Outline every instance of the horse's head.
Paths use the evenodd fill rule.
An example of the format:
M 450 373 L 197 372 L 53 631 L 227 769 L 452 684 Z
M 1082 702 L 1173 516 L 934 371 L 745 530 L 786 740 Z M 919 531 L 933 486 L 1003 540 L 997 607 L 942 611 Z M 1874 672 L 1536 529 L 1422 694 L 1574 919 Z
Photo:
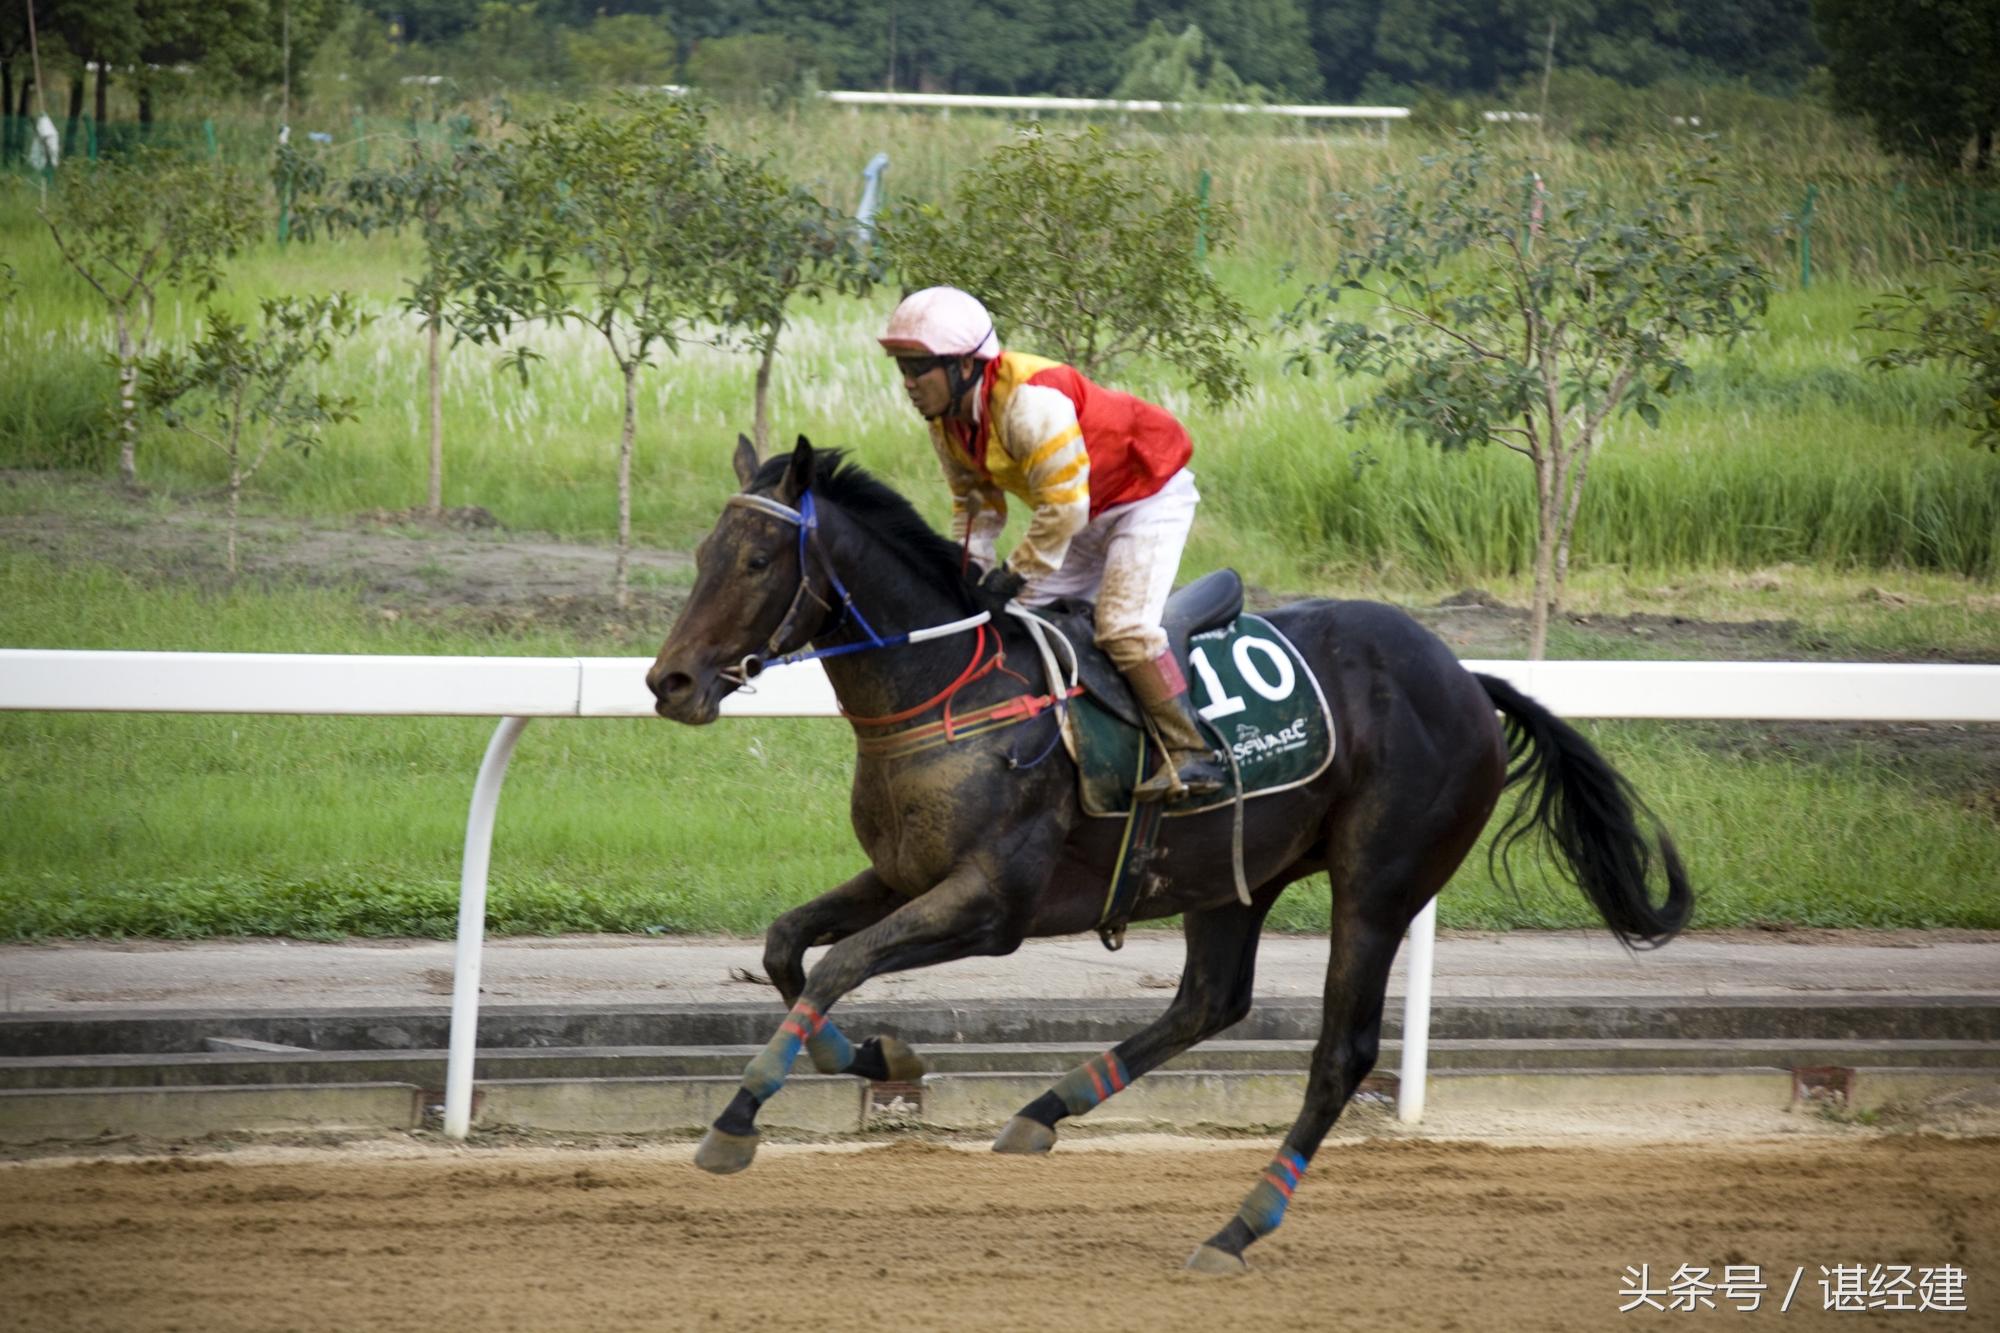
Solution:
M 810 637 L 826 607 L 810 596 L 797 508 L 814 478 L 814 447 L 802 436 L 782 471 L 758 486 L 759 463 L 753 444 L 739 436 L 733 462 L 743 490 L 725 506 L 717 524 L 696 551 L 697 572 L 693 590 L 646 677 L 661 716 L 699 726 L 717 718 L 721 700 L 759 672 L 766 658 L 799 647 Z

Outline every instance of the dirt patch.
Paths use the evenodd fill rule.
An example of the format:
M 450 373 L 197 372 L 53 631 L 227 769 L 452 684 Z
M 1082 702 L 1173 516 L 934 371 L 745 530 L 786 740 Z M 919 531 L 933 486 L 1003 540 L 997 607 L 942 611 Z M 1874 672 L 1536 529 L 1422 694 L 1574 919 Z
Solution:
M 696 1171 L 679 1145 L 590 1152 L 511 1149 L 393 1156 L 344 1150 L 294 1153 L 285 1158 L 44 1164 L 0 1169 L 0 1306 L 27 1328 L 494 1328 L 1133 1329 L 1275 1328 L 1600 1330 L 1618 1325 L 1637 1264 L 1663 1289 L 1677 1269 L 1756 1265 L 1764 1287 L 1758 1316 L 1788 1328 L 1842 1328 L 1853 1316 L 1826 1311 L 1821 1265 L 1953 1267 L 1965 1274 L 1963 1327 L 1993 1327 L 2000 1289 L 2000 1139 L 1859 1135 L 1726 1142 L 1517 1145 L 1459 1141 L 1372 1139 L 1331 1142 L 1315 1162 L 1282 1230 L 1255 1248 L 1249 1278 L 1205 1280 L 1180 1271 L 1185 1254 L 1229 1217 L 1270 1156 L 1270 1144 L 1108 1143 L 1027 1160 L 919 1144 L 834 1151 L 770 1149 L 748 1174 L 720 1179 Z M 1740 1320 L 1720 1294 L 1701 1322 Z M 1778 1313 L 1794 1272 L 1802 1274 L 1789 1313 Z
M 620 612 L 613 596 L 614 548 L 504 530 L 484 509 L 465 509 L 434 520 L 420 511 L 367 511 L 335 524 L 256 515 L 243 518 L 239 538 L 240 581 L 259 588 L 303 586 L 345 590 L 389 620 L 437 621 L 505 634 L 545 629 L 624 636 L 636 623 L 660 630 L 676 609 L 692 576 L 692 560 L 685 553 L 643 549 L 631 552 L 633 606 Z M 56 512 L 0 514 L 0 546 L 61 561 L 105 564 L 147 581 L 219 589 L 232 584 L 225 565 L 223 522 L 203 504 L 141 506 L 101 483 L 17 473 L 0 473 L 0 485 L 38 487 L 61 500 Z

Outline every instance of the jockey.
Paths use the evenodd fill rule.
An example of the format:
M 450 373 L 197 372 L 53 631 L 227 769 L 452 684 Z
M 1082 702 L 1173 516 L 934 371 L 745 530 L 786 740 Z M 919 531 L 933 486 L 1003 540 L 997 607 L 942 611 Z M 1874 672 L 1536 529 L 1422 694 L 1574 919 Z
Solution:
M 1096 642 L 1126 678 L 1167 758 L 1134 792 L 1141 802 L 1209 795 L 1223 786 L 1222 762 L 1201 731 L 1184 676 L 1159 625 L 1199 499 L 1187 465 L 1193 448 L 1185 428 L 1166 410 L 1131 395 L 1097 386 L 1069 365 L 1001 348 L 992 318 L 980 300 L 954 287 L 932 287 L 905 297 L 892 314 L 880 344 L 896 359 L 910 402 L 926 420 L 953 499 L 952 533 L 985 572 L 980 587 L 991 596 L 1033 606 L 1068 597 L 1096 600 Z M 1004 561 L 996 560 L 996 542 L 1005 524 L 1008 492 L 1033 509 L 1028 529 Z

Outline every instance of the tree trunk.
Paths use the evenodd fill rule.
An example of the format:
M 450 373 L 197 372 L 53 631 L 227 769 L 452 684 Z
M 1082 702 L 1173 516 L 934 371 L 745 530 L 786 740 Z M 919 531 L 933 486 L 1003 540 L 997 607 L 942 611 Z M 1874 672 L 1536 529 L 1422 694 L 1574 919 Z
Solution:
M 142 138 L 149 134 L 154 120 L 153 91 L 150 81 L 143 79 L 137 91 L 138 107 L 138 122 L 141 129 Z
M 0 163 L 11 163 L 14 159 L 13 145 L 14 141 L 14 126 L 11 117 L 11 109 L 13 105 L 13 71 L 11 58 L 0 59 Z
M 759 458 L 769 455 L 769 422 L 768 399 L 778 335 L 778 330 L 774 329 L 762 353 L 755 381 L 753 438 Z
M 1995 127 L 1988 125 L 1978 130 L 1973 167 L 1974 171 L 1983 174 L 1992 167 L 1995 136 Z
M 1552 442 L 1536 460 L 1538 517 L 1536 554 L 1533 578 L 1529 660 L 1541 660 L 1545 657 L 1552 596 L 1553 568 L 1557 525 L 1556 514 L 1559 491 L 1556 450 Z
M 72 76 L 63 145 L 63 156 L 67 158 L 75 156 L 85 94 L 85 72 L 80 66 Z
M 234 579 L 238 571 L 237 546 L 242 478 L 236 454 L 232 449 L 230 460 L 226 546 L 226 562 L 228 574 Z
M 24 75 L 19 95 L 16 115 L 18 119 L 25 122 L 29 119 L 32 96 L 35 85 L 34 75 L 31 71 Z M 32 129 L 28 132 L 32 135 Z
M 631 533 L 631 470 L 636 430 L 636 363 L 624 366 L 624 411 L 618 473 L 618 534 L 615 569 L 615 604 L 622 611 L 629 606 L 629 589 L 628 582 Z
M 440 347 L 441 318 L 438 311 L 432 309 L 429 313 L 429 324 L 427 332 L 428 381 L 430 420 L 429 452 L 428 509 L 433 518 L 442 515 L 442 421 Z
M 101 148 L 105 126 L 107 122 L 108 88 L 110 77 L 108 62 L 100 56 L 97 62 L 97 71 L 94 92 L 94 116 L 98 140 Z
M 121 406 L 119 468 L 120 479 L 128 487 L 136 487 L 136 437 L 138 428 L 136 403 L 137 357 L 131 331 L 128 312 L 120 306 L 115 312 L 119 390 Z

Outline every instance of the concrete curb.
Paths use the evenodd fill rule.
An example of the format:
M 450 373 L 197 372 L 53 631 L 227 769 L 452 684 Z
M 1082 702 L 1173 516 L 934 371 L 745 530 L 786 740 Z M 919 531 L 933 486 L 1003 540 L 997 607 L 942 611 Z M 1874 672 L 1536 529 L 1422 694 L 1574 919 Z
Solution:
M 407 1083 L 272 1086 L 22 1090 L 0 1092 L 0 1142 L 19 1144 L 120 1135 L 173 1139 L 218 1133 L 408 1130 L 420 1126 L 433 1095 Z M 1681 1108 L 1780 1110 L 1797 1102 L 1791 1069 L 1660 1067 L 1648 1069 L 1441 1071 L 1430 1079 L 1428 1104 L 1438 1110 L 1511 1113 L 1587 1108 L 1656 1113 Z M 699 1132 L 727 1103 L 740 1081 L 734 1076 L 498 1080 L 479 1085 L 476 1124 L 583 1133 Z M 759 1119 L 772 1128 L 841 1136 L 888 1125 L 983 1131 L 996 1128 L 1050 1085 L 1042 1072 L 970 1072 L 930 1075 L 915 1100 L 900 1098 L 886 1107 L 872 1105 L 869 1085 L 841 1077 L 796 1076 Z M 1296 1070 L 1158 1070 L 1088 1115 L 1090 1126 L 1255 1130 L 1290 1125 L 1304 1097 L 1306 1074 Z M 1954 1099 L 2000 1105 L 2000 1066 L 1955 1069 L 1857 1068 L 1844 1098 L 1828 1102 L 1852 1112 Z M 1380 1087 L 1360 1097 L 1382 1101 Z
M 408 1130 L 423 1124 L 422 1091 L 409 1083 L 328 1085 L 24 1090 L 0 1091 L 0 1142 L 21 1143 L 130 1135 L 154 1138 L 194 1138 L 213 1133 L 301 1131 Z

